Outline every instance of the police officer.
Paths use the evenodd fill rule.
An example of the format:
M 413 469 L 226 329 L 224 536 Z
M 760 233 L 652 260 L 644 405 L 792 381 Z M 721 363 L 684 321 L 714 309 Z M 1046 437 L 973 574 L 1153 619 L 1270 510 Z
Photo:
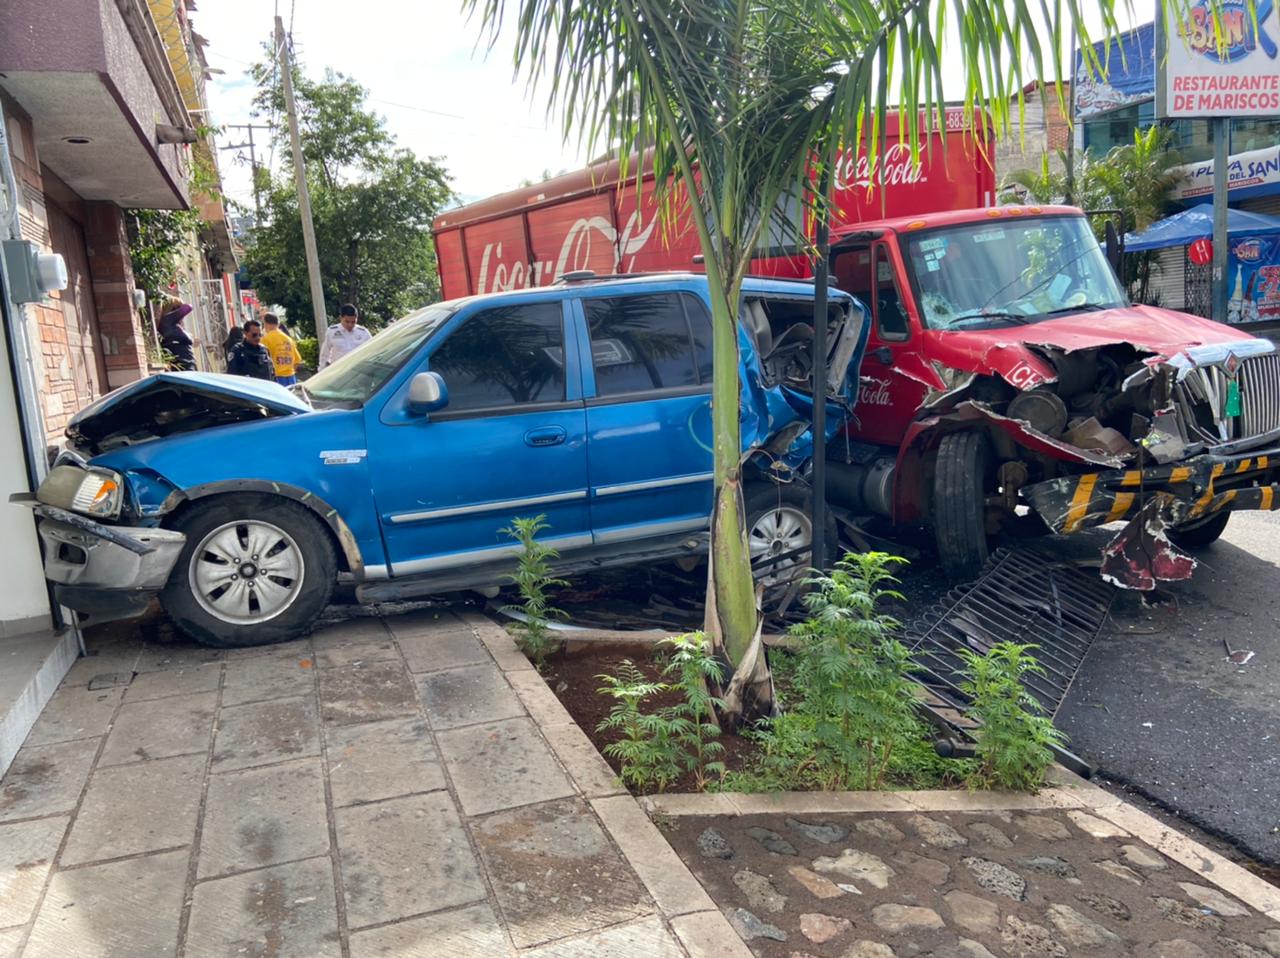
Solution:
M 372 334 L 364 327 L 358 324 L 358 310 L 354 305 L 346 304 L 341 307 L 340 312 L 339 323 L 328 328 L 318 364 L 322 369 L 372 338 Z

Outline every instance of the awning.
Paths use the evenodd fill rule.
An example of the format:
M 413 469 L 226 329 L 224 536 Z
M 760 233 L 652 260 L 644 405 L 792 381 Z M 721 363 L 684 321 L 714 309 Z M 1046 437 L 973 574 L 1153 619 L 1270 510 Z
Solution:
M 1142 232 L 1126 234 L 1124 252 L 1137 252 L 1161 248 L 1188 245 L 1200 239 L 1211 239 L 1213 232 L 1213 208 L 1208 205 L 1200 205 L 1161 220 Z M 1227 215 L 1229 237 L 1280 233 L 1280 216 L 1267 215 L 1229 208 Z

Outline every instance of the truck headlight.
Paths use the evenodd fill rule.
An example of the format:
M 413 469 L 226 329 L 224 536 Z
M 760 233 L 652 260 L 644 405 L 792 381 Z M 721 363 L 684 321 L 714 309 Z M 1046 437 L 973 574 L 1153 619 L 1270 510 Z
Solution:
M 99 518 L 114 518 L 120 514 L 123 491 L 123 479 L 118 473 L 102 469 L 86 469 L 71 465 L 60 465 L 53 468 L 37 490 L 37 499 L 44 503 Z

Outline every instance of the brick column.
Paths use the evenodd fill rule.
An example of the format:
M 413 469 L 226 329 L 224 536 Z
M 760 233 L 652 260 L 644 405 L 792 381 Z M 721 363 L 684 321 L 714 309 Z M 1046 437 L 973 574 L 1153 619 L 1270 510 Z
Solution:
M 109 387 L 113 389 L 148 375 L 145 341 L 140 319 L 132 304 L 134 283 L 124 219 L 121 210 L 112 202 L 85 202 L 84 230 L 98 321 L 103 344 Z

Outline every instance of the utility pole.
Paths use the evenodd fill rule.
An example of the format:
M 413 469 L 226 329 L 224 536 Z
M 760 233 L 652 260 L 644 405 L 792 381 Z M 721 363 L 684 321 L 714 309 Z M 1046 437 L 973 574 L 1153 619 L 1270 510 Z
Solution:
M 260 191 L 257 175 L 258 168 L 253 130 L 257 129 L 270 130 L 270 125 L 260 124 L 246 123 L 248 124 L 225 124 L 224 129 L 243 129 L 247 131 L 247 141 L 243 143 L 226 145 L 221 148 L 227 150 L 248 148 L 249 152 L 252 178 L 256 217 L 259 225 L 262 221 L 262 211 Z
M 323 350 L 327 322 L 309 194 L 305 174 L 304 160 L 299 136 L 292 80 L 292 64 L 281 17 L 275 16 L 275 42 L 280 63 L 286 116 L 288 121 L 309 280 L 316 336 L 319 349 Z
M 1211 316 L 1216 322 L 1225 324 L 1228 320 L 1228 176 L 1230 119 L 1225 116 L 1215 116 L 1212 122 L 1214 142 L 1213 236 L 1212 241 Z

